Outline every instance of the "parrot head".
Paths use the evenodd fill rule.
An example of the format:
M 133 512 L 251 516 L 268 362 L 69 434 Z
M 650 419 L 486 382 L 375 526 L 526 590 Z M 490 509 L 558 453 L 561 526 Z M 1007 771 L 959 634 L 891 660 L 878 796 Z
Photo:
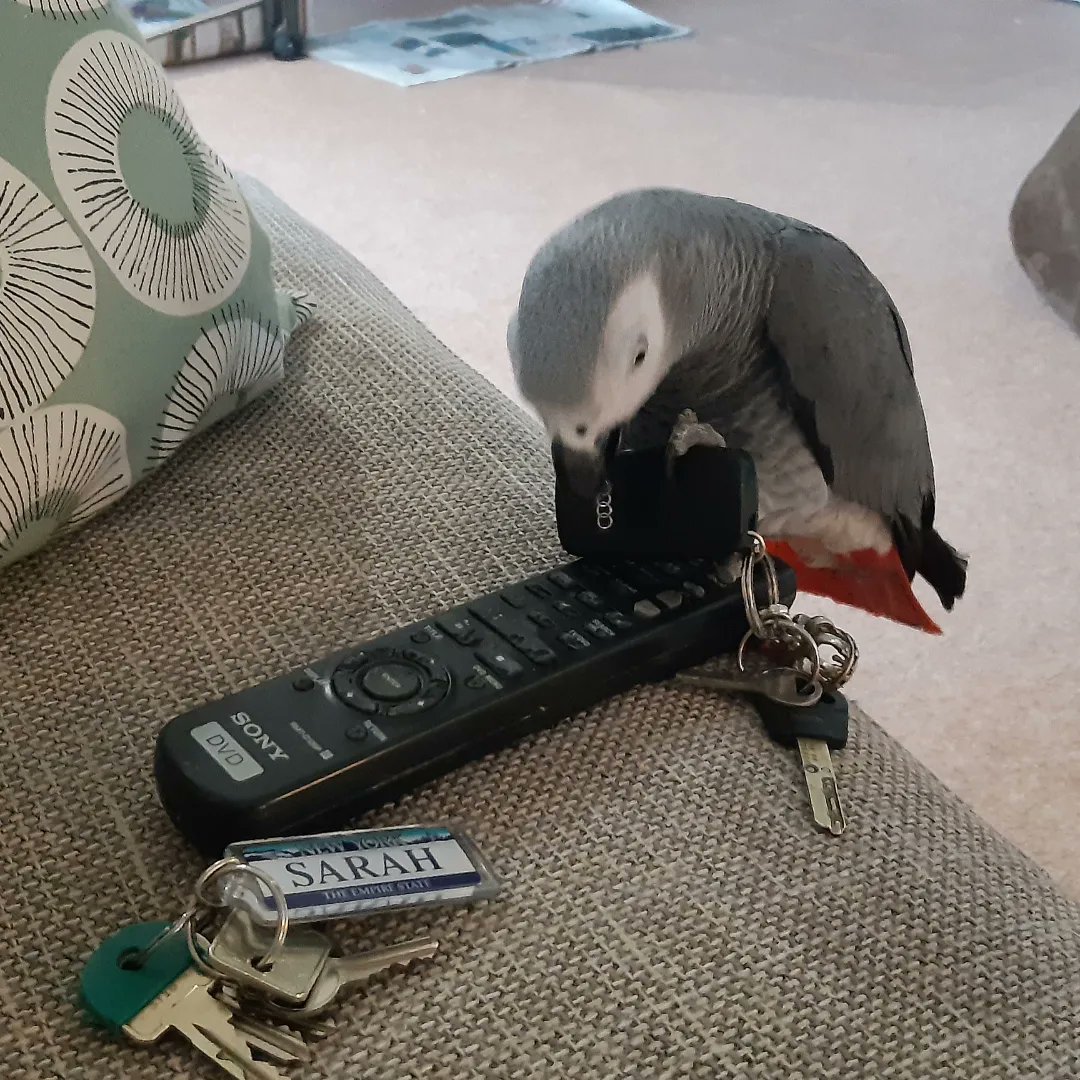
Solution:
M 618 231 L 579 219 L 547 242 L 534 257 L 526 273 L 516 312 L 509 322 L 507 343 L 519 391 L 543 422 L 564 475 L 578 495 L 595 494 L 605 477 L 607 457 L 623 426 L 631 420 L 654 393 L 677 358 L 660 281 L 658 257 L 639 245 L 628 244 Z

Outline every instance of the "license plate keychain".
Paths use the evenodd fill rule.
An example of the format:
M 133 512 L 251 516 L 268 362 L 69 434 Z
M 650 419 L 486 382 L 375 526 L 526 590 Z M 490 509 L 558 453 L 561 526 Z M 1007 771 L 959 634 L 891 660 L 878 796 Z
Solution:
M 476 844 L 460 830 L 446 826 L 413 825 L 382 829 L 356 830 L 239 842 L 229 845 L 224 854 L 238 859 L 271 878 L 282 891 L 291 923 L 317 922 L 354 917 L 395 909 L 463 903 L 491 898 L 503 887 Z M 232 906 L 245 908 L 259 923 L 274 924 L 275 904 L 268 887 L 236 874 L 223 889 L 226 901 Z

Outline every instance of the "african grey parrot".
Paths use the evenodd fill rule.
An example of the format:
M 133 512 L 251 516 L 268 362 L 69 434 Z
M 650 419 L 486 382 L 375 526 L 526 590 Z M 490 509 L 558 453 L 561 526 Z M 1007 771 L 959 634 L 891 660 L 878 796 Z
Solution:
M 596 491 L 602 478 L 607 447 L 616 434 L 623 446 L 664 444 L 684 409 L 752 456 L 759 477 L 759 529 L 772 552 L 794 566 L 800 590 L 826 596 L 931 632 L 940 632 L 910 588 L 916 572 L 932 585 L 946 610 L 965 592 L 967 562 L 934 530 L 935 484 L 927 431 L 904 324 L 884 287 L 844 242 L 799 220 L 729 199 L 670 189 L 646 189 L 619 194 L 573 220 L 543 244 L 528 268 L 506 337 L 519 390 L 544 422 L 556 453 L 581 491 Z

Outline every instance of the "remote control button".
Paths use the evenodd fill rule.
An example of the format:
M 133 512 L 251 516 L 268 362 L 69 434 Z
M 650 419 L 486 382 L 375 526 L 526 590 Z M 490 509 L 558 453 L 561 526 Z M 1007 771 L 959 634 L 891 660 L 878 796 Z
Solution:
M 589 622 L 586 626 L 587 632 L 594 638 L 598 640 L 604 640 L 616 637 L 614 630 L 603 621 L 598 619 Z
M 705 598 L 706 594 L 706 589 L 699 583 L 691 581 L 683 581 L 682 588 L 684 592 L 695 599 L 699 600 Z
M 522 651 L 527 658 L 541 666 L 549 665 L 557 659 L 556 652 L 538 640 L 532 643 L 522 646 Z
M 577 631 L 569 631 L 560 635 L 559 640 L 575 651 L 590 647 L 590 641 Z
M 483 638 L 482 632 L 471 619 L 465 617 L 441 619 L 437 624 L 445 633 L 458 643 L 466 646 L 478 644 Z
M 631 630 L 634 624 L 627 616 L 620 612 L 616 611 L 610 611 L 603 614 L 607 624 L 617 630 Z
M 338 695 L 346 705 L 366 715 L 376 715 L 380 710 L 378 704 L 359 690 L 351 685 L 341 691 L 335 686 Z
M 591 591 L 584 591 L 577 594 L 577 599 L 587 607 L 596 610 L 603 610 L 605 603 L 602 597 L 596 593 Z
M 339 670 L 344 668 L 353 670 L 365 665 L 370 662 L 371 656 L 363 651 L 346 657 L 339 665 Z
M 348 739 L 359 742 L 365 741 L 369 735 L 369 729 L 363 724 L 357 724 L 347 729 L 345 734 Z
M 539 611 L 533 611 L 528 614 L 529 620 L 535 625 L 541 628 L 547 629 L 554 626 L 555 622 L 550 616 L 543 612 Z
M 411 701 L 392 706 L 387 711 L 387 717 L 392 718 L 418 714 L 435 706 L 441 699 L 442 695 L 435 695 L 428 693 Z
M 499 598 L 511 607 L 518 609 L 522 609 L 529 606 L 533 601 L 533 597 L 527 594 L 519 586 L 502 591 Z
M 552 595 L 551 589 L 544 585 L 538 583 L 534 583 L 525 586 L 528 592 L 541 599 L 550 599 Z
M 685 568 L 673 562 L 660 562 L 657 568 L 663 573 L 672 577 L 679 578 L 685 573 Z
M 336 696 L 344 703 L 352 708 L 369 715 L 377 713 L 379 709 L 378 705 L 357 688 L 353 680 L 353 670 L 350 664 L 345 664 L 336 669 L 332 677 L 331 683 Z
M 564 615 L 573 616 L 577 614 L 578 610 L 575 605 L 565 601 L 559 601 L 553 605 L 555 610 Z
M 572 590 L 577 586 L 577 582 L 570 575 L 563 571 L 557 571 L 548 575 L 548 580 L 558 587 L 565 590 Z
M 362 688 L 374 698 L 387 701 L 402 701 L 415 695 L 421 689 L 421 679 L 413 669 L 402 664 L 387 663 L 372 668 L 365 673 L 362 680 Z
M 431 641 L 431 637 L 429 633 L 425 631 L 419 631 L 411 634 L 411 641 L 417 644 L 425 644 Z
M 618 577 L 612 577 L 609 584 L 610 590 L 615 595 L 627 598 L 637 598 L 641 595 L 640 590 L 628 582 Z
M 523 674 L 524 670 L 523 666 L 498 648 L 489 647 L 484 649 L 478 650 L 476 654 L 477 658 L 496 674 L 508 678 L 515 678 Z
M 415 650 L 405 650 L 401 655 L 406 659 L 422 667 L 426 670 L 430 677 L 437 678 L 445 675 L 445 668 L 436 660 L 431 656 Z
M 304 675 L 294 679 L 292 685 L 295 690 L 303 692 L 312 690 L 315 685 L 314 681 L 308 676 Z
M 665 590 L 658 593 L 657 598 L 663 606 L 671 610 L 679 609 L 685 599 L 681 591 L 675 590 Z
M 465 681 L 466 687 L 476 690 L 489 689 L 502 689 L 502 684 L 491 674 L 477 672 L 469 676 Z
M 649 600 L 641 600 L 634 604 L 634 611 L 640 618 L 649 619 L 655 618 L 661 614 L 661 610 L 656 604 Z

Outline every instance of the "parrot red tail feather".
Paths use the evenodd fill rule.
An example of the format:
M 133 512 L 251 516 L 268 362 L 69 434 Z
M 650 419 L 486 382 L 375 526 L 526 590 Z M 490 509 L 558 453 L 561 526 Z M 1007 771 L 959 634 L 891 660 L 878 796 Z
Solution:
M 767 539 L 766 545 L 769 554 L 787 563 L 795 571 L 798 592 L 821 596 L 935 635 L 940 635 L 942 631 L 925 610 L 915 595 L 896 548 L 890 548 L 886 555 L 868 548 L 834 556 L 830 566 L 813 565 L 804 560 L 788 542 Z

